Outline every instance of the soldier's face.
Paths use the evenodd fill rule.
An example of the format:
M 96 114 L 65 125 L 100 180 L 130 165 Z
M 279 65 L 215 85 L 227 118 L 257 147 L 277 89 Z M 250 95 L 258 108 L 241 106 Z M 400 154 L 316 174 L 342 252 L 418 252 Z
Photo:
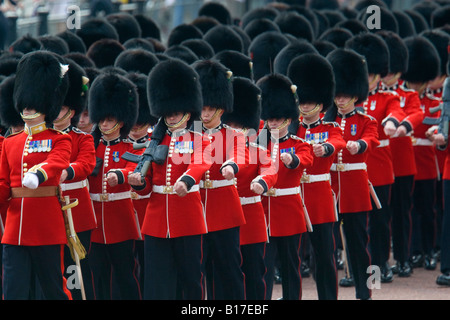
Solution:
M 336 96 L 334 101 L 336 105 L 341 112 L 346 112 L 344 111 L 350 110 L 354 108 L 354 103 L 356 99 L 353 97 L 348 96 L 344 96 L 338 95 L 340 96 Z
M 92 125 L 90 121 L 88 111 L 85 111 L 81 113 L 77 127 L 82 130 L 86 132 L 90 132 Z

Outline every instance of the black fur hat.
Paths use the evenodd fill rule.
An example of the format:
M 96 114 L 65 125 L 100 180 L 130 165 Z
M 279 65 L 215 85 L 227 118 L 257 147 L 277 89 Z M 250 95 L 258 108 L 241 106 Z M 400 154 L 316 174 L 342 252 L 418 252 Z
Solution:
M 308 19 L 301 15 L 293 11 L 286 11 L 288 12 L 283 12 L 278 15 L 274 21 L 279 27 L 282 33 L 286 33 L 291 34 L 295 37 L 300 39 L 304 39 L 310 42 L 314 40 L 315 33 L 313 28 L 310 23 Z
M 277 55 L 274 61 L 274 72 L 286 75 L 288 67 L 292 60 L 296 57 L 304 54 L 309 53 L 319 54 L 318 52 L 312 44 L 304 40 L 297 40 L 283 48 Z
M 226 112 L 232 112 L 233 108 L 233 98 L 232 75 L 232 71 L 216 60 L 211 59 L 209 60 L 198 60 L 193 66 L 200 78 L 201 87 L 203 99 L 203 106 L 209 106 L 213 108 L 217 108 L 222 109 Z
M 200 29 L 195 26 L 191 24 L 180 24 L 171 30 L 169 34 L 167 42 L 167 46 L 169 47 L 180 44 L 185 40 L 192 39 L 202 39 L 203 35 L 203 33 Z
M 110 23 L 104 18 L 91 18 L 82 23 L 81 28 L 76 30 L 76 35 L 80 37 L 83 41 L 86 47 L 86 50 L 89 50 L 89 47 L 95 42 L 102 39 L 108 39 L 119 40 L 119 36 L 114 26 Z
M 240 26 L 244 29 L 248 23 L 255 19 L 259 19 L 263 18 L 268 19 L 272 21 L 276 18 L 279 13 L 275 8 L 272 8 L 267 6 L 265 7 L 258 7 L 250 10 L 245 13 L 242 17 L 240 22 Z
M 150 112 L 150 108 L 147 96 L 147 84 L 148 76 L 141 73 L 127 73 L 126 78 L 133 82 L 137 86 L 138 99 L 139 103 L 138 116 L 136 124 L 141 125 L 148 124 L 152 126 L 156 124 L 159 118 L 152 116 Z
M 365 57 L 350 49 L 338 48 L 327 55 L 327 59 L 330 63 L 332 65 L 336 83 L 335 96 L 342 95 L 358 98 L 355 104 L 359 104 L 363 102 L 367 99 L 369 90 L 367 63 Z
M 332 105 L 334 100 L 335 84 L 333 69 L 331 65 L 327 59 L 320 55 L 314 54 L 304 54 L 294 59 L 289 65 L 287 75 L 291 80 L 293 84 L 297 86 L 297 92 L 299 104 L 308 103 L 316 103 L 323 104 L 323 113 Z
M 368 69 L 369 74 L 380 75 L 383 77 L 387 75 L 389 71 L 389 49 L 384 40 L 378 35 L 373 33 L 367 32 L 368 33 L 359 34 L 353 37 L 346 42 L 346 48 L 352 49 L 366 58 Z
M 89 79 L 84 69 L 71 59 L 66 58 L 65 60 L 69 65 L 68 75 L 69 79 L 69 88 L 67 93 L 65 97 L 63 105 L 69 107 L 70 109 L 75 111 L 74 117 L 76 117 L 83 112 L 87 104 L 89 83 Z
M 236 123 L 245 128 L 252 129 L 258 131 L 260 123 L 261 107 L 261 90 L 250 79 L 243 77 L 235 77 L 233 80 L 233 94 L 234 98 L 233 103 L 233 112 L 229 113 L 225 113 L 222 117 L 222 121 L 226 123 Z
M 439 55 L 440 59 L 440 70 L 439 75 L 447 75 L 447 65 L 449 53 L 450 43 L 450 36 L 448 33 L 435 29 L 437 30 L 430 30 L 422 32 L 421 35 L 428 39 L 435 47 Z
M 153 43 L 146 39 L 142 38 L 131 38 L 126 41 L 123 45 L 126 49 L 142 49 L 149 52 L 153 53 L 155 52 L 155 48 L 153 44 Z
M 319 38 L 319 40 L 327 41 L 332 43 L 336 46 L 340 48 L 342 48 L 345 46 L 345 42 L 352 38 L 353 36 L 352 32 L 346 28 L 340 27 L 335 26 L 335 27 L 329 29 L 324 32 Z
M 214 50 L 212 47 L 209 43 L 202 39 L 189 39 L 184 41 L 180 44 L 192 50 L 199 59 L 209 59 L 213 57 L 215 53 L 214 54 Z
M 86 53 L 86 47 L 82 39 L 75 33 L 68 30 L 64 30 L 66 31 L 61 32 L 55 35 L 57 36 L 64 40 L 67 44 L 69 49 L 69 52 L 73 52 Z
M 5 52 L 0 55 L 0 75 L 4 76 L 8 76 L 15 73 L 16 72 L 17 66 L 23 54 L 19 52 Z
M 113 73 L 100 73 L 93 82 L 91 87 L 88 101 L 89 107 L 89 114 L 92 124 L 98 124 L 104 119 L 108 117 L 113 117 L 119 121 L 123 121 L 123 126 L 120 131 L 121 137 L 125 139 L 136 122 L 138 114 L 138 98 L 137 89 L 133 82 L 121 75 Z
M 1 125 L 7 128 L 17 126 L 25 124 L 24 123 L 20 115 L 17 111 L 14 106 L 13 96 L 15 80 L 15 74 L 12 74 L 3 80 L 0 85 L 0 115 Z
M 416 34 L 416 31 L 414 23 L 411 17 L 403 11 L 397 10 L 393 10 L 392 12 L 396 19 L 398 23 L 398 34 L 401 38 L 405 38 Z
M 448 5 L 442 6 L 442 7 L 432 12 L 431 17 L 431 28 L 433 29 L 441 27 L 447 25 L 445 24 L 450 24 L 450 4 Z
M 389 67 L 389 73 L 399 73 L 397 72 L 403 73 L 407 71 L 408 65 L 408 50 L 402 38 L 394 32 L 382 30 L 376 33 L 383 38 L 388 47 L 389 51 L 389 56 L 390 60 Z
M 45 121 L 50 124 L 56 119 L 60 111 L 69 86 L 69 78 L 67 74 L 67 65 L 63 59 L 59 55 L 45 51 L 34 51 L 24 55 L 19 62 L 17 67 L 14 91 L 14 100 L 16 110 L 20 113 L 26 108 L 33 109 L 45 115 Z
M 41 43 L 41 50 L 45 50 L 50 51 L 62 56 L 65 54 L 69 53 L 69 48 L 67 44 L 62 38 L 52 35 L 42 35 L 37 38 Z
M 251 39 L 253 39 L 260 34 L 267 32 L 273 31 L 276 32 L 281 32 L 280 27 L 272 20 L 270 20 L 266 18 L 260 18 L 258 19 L 254 19 L 247 24 L 243 30 Z
M 207 16 L 212 17 L 219 21 L 222 24 L 227 25 L 231 25 L 232 23 L 232 19 L 230 11 L 228 10 L 226 6 L 221 3 L 214 1 L 208 1 L 201 6 L 198 12 L 198 16 Z
M 287 76 L 280 74 L 273 73 L 265 76 L 258 80 L 257 85 L 261 91 L 261 119 L 265 120 L 272 119 L 281 119 L 283 118 L 297 120 L 299 116 L 298 102 L 296 98 L 296 87 Z
M 433 44 L 426 38 L 422 36 L 416 36 L 412 37 L 405 38 L 405 43 L 408 49 L 409 58 L 407 71 L 402 75 L 401 79 L 414 83 L 423 83 L 434 79 L 439 75 L 440 63 L 439 55 Z
M 119 12 L 110 14 L 105 17 L 108 22 L 115 28 L 118 34 L 119 39 L 118 39 L 120 43 L 124 43 L 128 40 L 134 38 L 140 38 L 142 33 L 140 25 L 134 16 L 128 13 L 123 12 Z
M 14 41 L 10 46 L 9 49 L 10 52 L 20 52 L 24 54 L 34 51 L 40 50 L 41 48 L 41 44 L 39 40 L 32 36 L 28 34 L 27 34 Z
M 95 42 L 90 46 L 86 55 L 95 63 L 96 67 L 101 68 L 108 66 L 113 66 L 117 57 L 126 49 L 119 41 L 112 39 L 105 38 Z
M 250 58 L 242 53 L 232 50 L 226 50 L 220 52 L 213 58 L 217 60 L 232 71 L 234 76 L 239 77 L 245 77 L 253 81 L 253 64 Z
M 123 69 L 128 72 L 139 72 L 143 74 L 147 75 L 155 65 L 159 62 L 156 56 L 152 53 L 142 49 L 130 49 L 122 52 L 118 56 L 115 61 L 114 66 L 119 67 Z
M 252 60 L 253 64 L 253 70 L 254 80 L 256 81 L 266 75 L 273 72 L 274 68 L 274 61 L 279 52 L 290 43 L 288 39 L 282 34 L 277 32 L 268 32 L 258 36 L 254 39 L 250 45 L 249 50 L 249 55 Z
M 189 64 L 191 64 L 198 60 L 197 56 L 192 50 L 187 47 L 183 45 L 174 45 L 170 47 L 163 53 L 168 57 L 180 59 Z
M 243 43 L 241 38 L 230 26 L 224 25 L 217 25 L 209 30 L 202 38 L 209 43 L 213 48 L 216 54 L 223 50 L 233 50 L 241 52 L 243 51 Z
M 142 14 L 135 14 L 134 16 L 136 20 L 140 26 L 141 30 L 141 37 L 144 38 L 150 37 L 159 40 L 161 40 L 161 32 L 160 28 L 156 22 L 151 18 L 146 15 Z
M 191 113 L 191 121 L 200 115 L 203 105 L 202 93 L 201 89 L 200 78 L 194 68 L 181 60 L 177 59 L 168 59 L 159 63 L 153 68 L 148 77 L 147 84 L 147 96 L 150 108 L 151 115 L 158 118 L 178 112 L 187 112 Z

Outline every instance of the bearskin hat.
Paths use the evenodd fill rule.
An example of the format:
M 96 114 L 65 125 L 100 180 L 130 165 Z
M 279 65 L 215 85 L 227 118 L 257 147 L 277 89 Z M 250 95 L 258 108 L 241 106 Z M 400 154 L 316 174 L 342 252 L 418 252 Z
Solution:
M 277 55 L 274 61 L 274 72 L 286 75 L 288 67 L 292 60 L 296 57 L 304 54 L 309 53 L 319 54 L 318 52 L 312 44 L 304 40 L 296 40 L 282 49 Z
M 261 90 L 250 79 L 243 77 L 235 77 L 233 80 L 233 112 L 222 115 L 222 121 L 226 123 L 236 123 L 245 128 L 259 130 L 261 109 Z
M 198 16 L 207 16 L 212 17 L 219 21 L 222 24 L 227 25 L 231 25 L 232 23 L 232 19 L 230 11 L 228 10 L 226 6 L 221 3 L 214 1 L 211 1 L 204 3 L 200 8 L 198 12 Z
M 246 25 L 252 21 L 252 20 L 266 18 L 264 19 L 268 19 L 272 21 L 276 18 L 279 12 L 275 9 L 270 7 L 259 7 L 250 10 L 245 13 L 242 17 L 240 23 L 241 29 L 245 29 Z
M 437 51 L 440 58 L 440 70 L 439 75 L 446 75 L 447 73 L 446 67 L 448 60 L 450 45 L 450 35 L 444 31 L 436 30 L 429 30 L 421 33 L 421 35 L 429 40 L 435 47 Z
M 5 52 L 0 55 L 0 75 L 7 76 L 8 76 L 15 73 L 17 68 L 17 66 L 23 54 L 19 52 Z
M 250 58 L 242 53 L 232 50 L 226 50 L 220 52 L 213 58 L 217 60 L 232 71 L 234 76 L 239 77 L 245 77 L 249 79 L 253 80 L 253 64 Z
M 202 39 L 203 37 L 203 32 L 198 28 L 191 24 L 181 24 L 173 28 L 169 34 L 167 42 L 168 46 L 169 47 L 180 44 L 185 40 L 192 39 Z
M 73 32 L 69 31 L 70 30 L 66 30 L 55 35 L 62 39 L 67 43 L 69 50 L 69 52 L 73 52 L 86 53 L 86 47 L 82 39 Z
M 190 49 L 189 48 L 184 46 L 185 45 L 174 45 L 170 47 L 163 54 L 171 58 L 176 58 L 182 60 L 187 63 L 191 64 L 198 60 L 198 58 L 196 54 Z
M 156 22 L 151 18 L 143 14 L 135 14 L 134 17 L 140 26 L 141 30 L 141 37 L 143 38 L 147 38 L 149 37 L 154 38 L 158 40 L 161 40 L 161 32 L 160 28 Z
M 408 49 L 409 58 L 407 71 L 402 75 L 401 79 L 414 83 L 423 83 L 432 80 L 438 76 L 440 68 L 440 61 L 438 52 L 432 43 L 426 38 L 422 36 L 415 36 L 413 37 L 409 37 L 405 39 L 405 43 Z
M 401 38 L 405 38 L 416 34 L 416 31 L 414 23 L 412 19 L 409 15 L 402 11 L 396 10 L 392 11 L 392 12 L 396 19 L 398 23 L 398 34 Z
M 215 53 L 214 54 L 214 50 L 212 47 L 209 43 L 202 39 L 189 39 L 182 42 L 181 45 L 188 48 L 192 50 L 199 59 L 209 59 L 213 57 Z
M 68 75 L 69 79 L 69 88 L 67 93 L 65 97 L 63 105 L 69 107 L 70 109 L 75 111 L 74 117 L 75 117 L 82 113 L 86 107 L 88 96 L 89 79 L 84 69 L 71 59 L 64 59 L 69 65 Z
M 293 11 L 286 11 L 288 12 L 283 12 L 278 15 L 274 21 L 279 27 L 282 33 L 286 33 L 291 34 L 295 37 L 300 39 L 304 39 L 310 42 L 314 40 L 314 30 L 310 23 L 308 19 L 301 15 Z
M 122 138 L 126 138 L 137 120 L 138 112 L 138 97 L 136 85 L 124 76 L 113 73 L 100 73 L 93 82 L 91 87 L 88 101 L 89 107 L 89 116 L 93 124 L 99 124 L 104 118 L 113 117 L 119 121 L 123 121 L 123 126 L 120 130 L 120 134 Z
M 209 106 L 213 108 L 224 109 L 225 112 L 232 112 L 233 108 L 233 100 L 232 75 L 232 71 L 216 60 L 211 59 L 209 60 L 200 60 L 193 64 L 193 67 L 199 75 L 203 99 L 203 106 Z
M 133 15 L 123 12 L 115 13 L 110 14 L 105 17 L 108 22 L 116 29 L 119 39 L 118 39 L 120 43 L 124 43 L 128 40 L 133 38 L 137 38 L 141 37 L 141 32 L 142 34 L 141 28 L 138 22 Z
M 200 16 L 196 18 L 189 24 L 193 25 L 202 31 L 203 35 L 204 34 L 208 31 L 215 26 L 220 25 L 220 22 L 216 19 L 212 17 L 206 16 Z
M 297 92 L 299 104 L 310 103 L 314 103 L 323 104 L 323 113 L 333 104 L 335 87 L 335 80 L 332 66 L 327 59 L 320 55 L 314 54 L 305 54 L 294 59 L 289 65 L 287 75 L 291 80 L 293 84 L 297 87 Z
M 1 125 L 7 128 L 17 126 L 25 124 L 24 123 L 20 115 L 17 111 L 14 106 L 13 96 L 15 81 L 15 74 L 12 74 L 3 80 L 0 85 L 0 115 Z
M 9 50 L 11 52 L 20 52 L 24 54 L 34 51 L 40 50 L 41 48 L 41 44 L 39 40 L 34 37 L 30 35 L 25 35 L 16 40 L 10 45 Z
M 250 45 L 249 50 L 249 54 L 251 59 L 253 63 L 253 70 L 254 80 L 256 81 L 266 75 L 273 72 L 274 61 L 279 52 L 290 43 L 288 39 L 282 34 L 277 32 L 268 32 L 260 35 L 255 38 Z
M 342 95 L 358 98 L 355 104 L 359 104 L 363 102 L 367 99 L 369 90 L 367 63 L 365 57 L 350 49 L 338 48 L 327 55 L 327 59 L 330 63 L 332 65 L 336 83 L 335 96 Z
M 345 28 L 341 27 L 335 27 L 337 26 L 334 27 L 329 29 L 324 32 L 319 38 L 319 40 L 327 41 L 332 43 L 336 46 L 340 48 L 344 47 L 345 46 L 345 42 L 352 38 L 353 36 L 352 32 L 349 30 Z
M 119 67 L 128 72 L 139 72 L 143 74 L 147 75 L 155 65 L 159 62 L 156 56 L 152 53 L 142 49 L 131 49 L 121 52 L 115 61 L 114 66 Z
M 17 67 L 14 91 L 15 108 L 20 114 L 25 108 L 33 109 L 45 115 L 45 121 L 50 124 L 56 119 L 60 111 L 69 86 L 69 78 L 67 74 L 67 65 L 63 59 L 59 55 L 45 51 L 34 51 L 24 55 L 20 60 Z
M 381 75 L 383 77 L 387 75 L 389 71 L 389 49 L 385 42 L 379 35 L 372 33 L 362 33 L 364 34 L 359 34 L 353 37 L 346 42 L 346 48 L 352 49 L 366 58 L 368 69 L 369 74 Z
M 273 31 L 276 32 L 281 32 L 280 27 L 273 21 L 266 18 L 258 18 L 260 19 L 255 19 L 249 22 L 243 30 L 250 38 L 251 39 L 253 39 L 260 34 L 267 32 Z
M 150 109 L 151 115 L 158 118 L 178 112 L 187 112 L 191 113 L 191 120 L 199 116 L 203 106 L 203 101 L 200 81 L 200 77 L 192 67 L 183 61 L 178 59 L 168 59 L 158 63 L 149 74 L 147 82 L 147 96 Z
M 394 32 L 382 30 L 377 33 L 378 35 L 382 37 L 388 47 L 389 51 L 389 73 L 403 73 L 407 71 L 408 63 L 408 50 L 402 38 Z
M 52 35 L 42 35 L 44 36 L 40 36 L 37 38 L 41 43 L 41 50 L 45 50 L 53 52 L 61 56 L 65 54 L 69 53 L 69 48 L 67 44 L 62 38 Z
M 138 117 L 136 123 L 138 125 L 143 125 L 148 124 L 152 126 L 156 124 L 159 118 L 152 116 L 150 112 L 150 108 L 147 96 L 147 84 L 148 76 L 141 73 L 127 73 L 126 78 L 133 82 L 136 85 L 137 89 L 139 105 L 138 112 Z
M 298 103 L 296 96 L 296 87 L 287 76 L 280 74 L 273 73 L 265 76 L 258 80 L 257 85 L 261 91 L 261 119 L 265 120 L 272 119 L 281 119 L 283 118 L 297 120 L 299 115 Z
M 243 52 L 243 43 L 241 38 L 230 26 L 224 25 L 219 25 L 210 29 L 202 38 L 209 43 L 213 47 L 215 54 L 223 50 L 234 50 L 239 52 Z
M 119 40 L 119 36 L 114 26 L 110 23 L 104 18 L 92 18 L 82 23 L 81 28 L 76 30 L 76 35 L 80 37 L 83 41 L 86 47 L 86 50 L 89 50 L 89 47 L 95 42 L 102 39 L 108 39 Z
M 101 68 L 108 66 L 113 66 L 118 56 L 124 51 L 125 51 L 125 47 L 118 41 L 113 39 L 102 39 L 95 42 L 90 46 L 86 55 L 95 63 L 96 67 Z
M 433 29 L 441 27 L 447 25 L 445 24 L 450 24 L 450 5 L 446 5 L 439 8 L 432 12 L 431 17 L 431 28 Z
M 126 41 L 123 45 L 126 49 L 142 49 L 153 53 L 155 52 L 155 48 L 153 44 L 149 40 L 142 38 L 131 38 Z

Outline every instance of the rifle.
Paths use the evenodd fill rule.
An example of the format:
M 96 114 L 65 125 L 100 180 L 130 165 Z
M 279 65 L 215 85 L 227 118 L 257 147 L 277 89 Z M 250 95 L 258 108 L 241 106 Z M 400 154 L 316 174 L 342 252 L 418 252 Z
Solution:
M 150 140 L 143 143 L 134 143 L 132 147 L 136 150 L 144 148 L 146 149 L 142 155 L 136 155 L 129 152 L 125 152 L 122 156 L 122 159 L 135 163 L 137 163 L 134 173 L 140 172 L 141 176 L 141 180 L 143 181 L 150 167 L 152 162 L 159 164 L 163 164 L 167 158 L 168 150 L 168 146 L 164 145 L 159 145 L 163 138 L 165 133 L 165 128 L 161 125 L 156 125 Z
M 441 110 L 441 114 L 439 118 L 425 117 L 422 123 L 429 125 L 438 125 L 438 133 L 442 133 L 446 141 L 448 141 L 449 126 L 450 116 L 450 77 L 447 77 L 444 83 L 443 89 L 442 102 L 439 106 L 430 109 L 430 113 L 435 113 Z

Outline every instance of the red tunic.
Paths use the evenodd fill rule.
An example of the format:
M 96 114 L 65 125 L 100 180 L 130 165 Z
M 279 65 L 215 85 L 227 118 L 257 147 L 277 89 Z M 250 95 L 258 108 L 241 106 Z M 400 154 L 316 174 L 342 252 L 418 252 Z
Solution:
M 92 172 L 96 164 L 94 143 L 92 135 L 83 132 L 75 127 L 70 127 L 63 131 L 72 137 L 72 145 L 70 161 L 70 166 L 66 169 L 68 173 L 68 177 L 61 186 L 63 191 L 62 195 L 71 197 L 69 199 L 78 199 L 78 205 L 71 209 L 75 231 L 80 232 L 96 228 L 97 223 L 95 217 L 93 206 L 89 193 L 89 186 L 80 187 L 76 185 L 87 182 L 87 178 Z M 76 186 L 76 189 L 71 189 Z
M 235 172 L 247 166 L 245 147 L 245 136 L 241 133 L 237 133 L 234 129 L 222 124 L 214 129 L 204 130 L 203 137 L 211 142 L 211 157 L 212 165 L 202 179 L 207 187 L 211 180 L 213 184 L 225 182 L 221 170 L 224 165 L 229 164 L 235 168 Z M 201 186 L 200 192 L 205 211 L 208 232 L 223 230 L 240 226 L 245 225 L 245 217 L 241 206 L 238 192 L 235 185 L 228 185 L 215 188 L 205 188 Z
M 4 223 L 5 225 L 6 218 L 6 214 L 8 206 L 8 203 L 3 203 L 5 204 L 0 204 L 0 242 L 3 235 Z M 0 153 L 1 155 L 1 151 L 4 139 L 5 139 L 4 136 L 0 136 Z
M 334 160 L 334 165 L 344 164 L 361 165 L 365 164 L 369 152 L 379 144 L 377 122 L 373 117 L 364 114 L 355 110 L 344 116 L 338 115 L 335 120 L 341 126 L 343 133 L 343 137 L 346 142 L 351 141 L 362 141 L 365 147 L 358 153 L 352 156 L 345 147 Z M 331 171 L 331 178 L 333 190 L 337 196 L 339 213 L 365 212 L 372 210 L 367 170 L 360 170 Z
M 33 127 L 32 134 L 28 135 L 29 129 L 10 136 L 4 140 L 3 144 L 0 168 L 0 201 L 2 205 L 9 202 L 5 227 L 2 243 L 16 245 L 28 245 L 26 246 L 65 244 L 67 241 L 64 220 L 60 202 L 56 196 L 36 198 L 13 198 L 9 200 L 11 193 L 11 188 L 18 187 L 23 187 L 22 182 L 24 175 L 28 170 L 38 174 L 40 183 L 38 187 L 51 186 L 58 186 L 62 170 L 68 167 L 71 148 L 71 140 L 70 136 L 59 131 L 48 129 L 43 124 L 38 127 Z M 38 146 L 46 143 L 49 148 L 43 149 L 35 150 L 31 146 Z
M 136 164 L 122 159 L 122 155 L 127 152 L 139 154 L 142 150 L 134 150 L 132 145 L 129 141 L 118 138 L 112 141 L 105 141 L 101 138 L 96 150 L 96 157 L 102 159 L 103 163 L 97 175 L 93 176 L 89 176 L 89 181 L 91 197 L 93 201 L 97 224 L 97 228 L 92 231 L 91 241 L 96 243 L 111 244 L 121 242 L 132 239 L 136 240 L 140 238 L 140 234 L 137 224 L 137 219 L 131 198 L 130 192 L 131 188 L 128 182 L 128 173 L 135 169 Z M 119 184 L 111 188 L 104 179 L 110 170 L 118 172 Z M 110 201 L 102 201 L 102 198 L 105 200 L 107 196 Z M 124 198 L 118 200 L 118 195 Z M 111 200 L 112 197 L 117 197 L 116 200 Z
M 263 196 L 263 204 L 268 224 L 269 235 L 274 237 L 295 235 L 303 233 L 307 231 L 307 222 L 303 206 L 303 201 L 300 194 L 300 179 L 304 170 L 312 165 L 313 160 L 312 147 L 302 139 L 296 136 L 289 134 L 275 142 L 271 139 L 268 144 L 268 149 L 271 150 L 272 158 L 278 169 L 278 178 L 276 183 L 272 189 Z M 284 165 L 280 160 L 280 154 L 285 152 L 294 153 L 299 162 L 295 167 L 289 168 Z M 268 196 L 273 189 L 283 191 L 283 189 L 290 189 L 293 188 L 298 188 L 298 193 L 280 196 Z
M 270 160 L 270 155 L 267 150 L 253 143 L 248 144 L 249 161 L 249 165 L 237 174 L 237 187 L 245 217 L 246 223 L 240 227 L 240 244 L 243 245 L 263 242 L 267 242 L 268 238 L 266 220 L 261 200 L 261 196 L 259 196 L 249 189 L 253 180 L 258 181 L 268 190 L 274 185 L 277 179 L 277 174 L 276 169 Z M 257 201 L 254 200 L 256 196 Z M 263 161 L 267 159 L 268 161 Z
M 411 136 L 410 135 L 402 137 L 391 137 L 390 141 L 394 170 L 394 176 L 398 177 L 414 175 L 416 174 L 417 170 Z M 424 114 L 420 108 L 420 99 L 418 94 L 415 90 L 406 88 L 405 83 L 394 85 L 393 89 L 400 95 L 400 106 L 403 110 L 406 116 L 400 123 L 406 127 L 407 127 L 409 134 L 413 132 L 416 127 L 423 121 Z
M 392 184 L 394 181 L 394 170 L 392 160 L 391 148 L 389 144 L 389 138 L 384 131 L 384 123 L 389 120 L 398 125 L 405 115 L 400 106 L 400 97 L 396 92 L 392 91 L 375 90 L 370 93 L 368 99 L 365 101 L 363 106 L 365 113 L 371 116 L 377 120 L 378 128 L 378 139 L 380 143 L 379 147 L 370 151 L 366 162 L 369 180 L 374 186 L 379 186 Z
M 320 177 L 323 175 L 329 175 L 331 166 L 338 151 L 346 147 L 346 143 L 342 137 L 342 132 L 337 123 L 329 122 L 325 122 L 318 120 L 317 122 L 307 125 L 301 122 L 297 132 L 297 136 L 302 138 L 313 145 L 318 143 L 326 145 L 329 151 L 325 156 L 319 157 L 314 156 L 314 160 L 312 166 L 304 170 L 304 176 L 301 184 L 302 190 L 302 194 L 312 225 L 337 221 L 335 198 L 331 186 L 330 179 L 315 182 L 308 182 L 308 178 L 311 181 L 316 177 Z
M 415 159 L 418 170 L 414 180 L 423 180 L 436 179 L 438 175 L 438 161 L 434 144 L 430 142 L 424 133 L 432 126 L 422 123 L 415 128 L 413 142 Z M 432 114 L 430 112 L 430 108 L 436 107 L 440 104 L 440 100 L 428 94 L 426 94 L 421 97 L 421 108 L 424 114 L 424 117 L 440 117 L 440 112 Z
M 183 130 L 171 135 L 166 134 L 160 144 L 169 146 L 169 153 L 165 163 L 161 165 L 153 163 L 146 177 L 145 188 L 135 191 L 141 194 L 147 194 L 152 190 L 146 210 L 144 221 L 142 227 L 142 234 L 162 238 L 171 238 L 202 234 L 206 233 L 206 225 L 198 185 L 203 174 L 211 165 L 204 156 L 205 150 L 209 146 L 209 142 L 203 139 L 202 135 L 188 130 Z M 192 190 L 183 198 L 169 191 L 178 180 L 188 182 Z M 168 194 L 160 190 L 156 192 L 156 188 L 161 189 L 167 187 Z

